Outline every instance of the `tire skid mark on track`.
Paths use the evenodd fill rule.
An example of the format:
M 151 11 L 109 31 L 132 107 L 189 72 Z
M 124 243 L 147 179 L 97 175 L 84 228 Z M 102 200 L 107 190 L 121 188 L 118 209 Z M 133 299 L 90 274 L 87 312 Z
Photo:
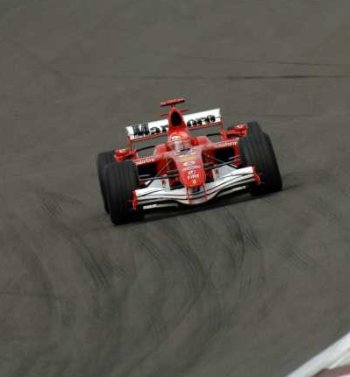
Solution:
M 130 356 L 124 353 L 124 347 L 122 343 L 126 316 L 125 309 L 126 303 L 132 291 L 136 284 L 137 274 L 132 248 L 131 246 L 123 243 L 117 251 L 118 255 L 121 259 L 123 266 L 116 271 L 121 271 L 121 281 L 108 292 L 106 298 L 95 304 L 108 308 L 108 317 L 103 316 L 106 323 L 105 332 L 101 338 L 101 343 L 99 349 L 95 351 L 94 369 L 100 375 L 106 376 L 110 375 L 111 371 L 116 370 L 116 365 L 120 365 L 120 361 Z M 131 239 L 134 233 L 130 227 L 126 227 L 125 231 L 125 240 Z M 113 232 L 116 228 L 109 228 Z M 97 301 L 100 294 L 94 299 Z M 111 327 L 111 320 L 113 324 Z M 137 346 L 135 341 L 135 348 Z
M 197 226 L 198 214 L 194 216 L 193 222 L 190 221 L 191 227 L 187 227 L 183 222 L 179 222 L 179 217 L 174 225 L 175 232 L 170 232 L 173 243 L 176 239 L 180 240 L 180 233 L 185 237 L 185 241 L 174 250 L 181 258 L 185 267 L 188 268 L 188 262 L 190 259 L 190 267 L 194 277 L 192 284 L 192 297 L 184 311 L 180 315 L 177 320 L 176 327 L 173 327 L 173 331 L 186 322 L 187 318 L 194 312 L 199 311 L 195 305 L 202 307 L 206 305 L 206 301 L 210 300 L 212 306 L 207 308 L 208 312 L 208 318 L 204 320 L 206 325 L 202 324 L 192 334 L 194 340 L 199 336 L 200 342 L 186 350 L 186 358 L 189 350 L 192 358 L 186 361 L 178 371 L 180 376 L 184 370 L 189 370 L 193 364 L 201 358 L 211 343 L 220 332 L 221 324 L 221 306 L 215 291 L 213 293 L 213 286 L 209 276 L 209 266 L 203 266 L 197 254 L 202 249 L 198 246 L 198 242 L 202 243 L 205 239 L 200 231 L 200 227 Z M 198 233 L 195 235 L 190 231 L 193 226 L 197 229 Z M 183 245 L 187 245 L 184 249 Z
M 162 341 L 166 335 L 168 330 L 167 325 L 164 319 L 163 311 L 164 303 L 167 299 L 168 283 L 165 275 L 166 267 L 164 262 L 162 259 L 162 255 L 159 251 L 152 243 L 150 239 L 147 239 L 140 243 L 141 249 L 145 251 L 156 264 L 158 269 L 157 280 L 158 284 L 155 295 L 153 292 L 153 296 L 157 296 L 152 301 L 152 311 L 149 320 L 149 325 L 156 340 L 156 344 L 159 345 Z
M 54 351 L 57 347 L 55 339 L 57 335 L 56 323 L 61 321 L 64 311 L 64 306 L 68 299 L 66 296 L 57 295 L 49 274 L 42 262 L 36 245 L 27 229 L 26 225 L 15 213 L 9 213 L 8 218 L 13 221 L 4 221 L 4 230 L 5 236 L 16 239 L 17 246 L 14 246 L 11 252 L 19 258 L 28 275 L 25 277 L 31 279 L 30 285 L 35 284 L 39 285 L 38 289 L 41 293 L 26 292 L 26 287 L 21 286 L 17 287 L 17 282 L 13 280 L 10 283 L 9 292 L 5 292 L 5 295 L 9 295 L 16 299 L 18 305 L 25 302 L 38 300 L 37 307 L 41 309 L 42 316 L 45 312 L 48 315 L 41 319 L 29 317 L 30 329 L 34 334 L 30 336 L 34 344 L 30 351 L 20 361 L 13 364 L 13 377 L 26 375 L 48 354 Z M 30 339 L 26 337 L 22 338 L 14 333 L 10 333 L 7 338 L 7 342 L 27 341 Z M 4 326 L 6 318 L 10 313 L 8 310 L 4 318 L 1 319 Z M 45 346 L 41 346 L 41 342 L 46 338 L 48 341 Z M 14 218 L 16 220 L 17 228 L 12 225 Z M 2 332 L 2 339 L 5 339 L 4 332 Z M 4 303 L 2 299 L 2 308 L 4 308 Z M 31 310 L 26 314 L 30 316 Z
M 203 235 L 206 235 L 208 239 L 212 238 L 213 260 L 209 264 L 207 281 L 216 296 L 216 301 L 214 305 L 220 306 L 217 332 L 208 343 L 207 352 L 218 344 L 225 334 L 224 330 L 235 317 L 237 310 L 249 293 L 251 286 L 251 273 L 243 274 L 242 270 L 247 263 L 246 258 L 246 253 L 247 249 L 244 234 L 246 230 L 245 223 L 241 225 L 242 221 L 237 219 L 233 214 L 229 213 L 227 205 L 220 209 L 211 209 L 220 214 L 219 217 L 214 216 L 215 220 L 213 224 L 209 224 L 198 215 L 195 220 L 199 220 L 196 229 L 203 229 Z M 198 362 L 207 363 L 204 353 L 202 357 Z M 226 261 L 230 261 L 223 266 L 217 261 Z M 220 275 L 220 284 L 216 283 Z M 222 274 L 225 278 L 221 284 L 222 278 Z M 217 271 L 214 275 L 215 269 Z
M 346 219 L 347 211 L 347 199 L 348 193 L 339 184 L 338 175 L 344 177 L 343 171 L 335 169 L 330 172 L 326 170 L 316 170 L 310 175 L 311 181 L 304 191 L 302 196 L 297 200 L 303 203 L 303 210 L 297 212 L 295 209 L 285 205 L 280 195 L 276 197 L 274 206 L 272 203 L 273 198 L 267 197 L 263 199 L 266 203 L 273 206 L 274 210 L 282 214 L 284 211 L 290 213 L 296 220 L 290 232 L 289 236 L 285 239 L 287 247 L 282 249 L 286 258 L 300 268 L 306 271 L 314 272 L 318 269 L 320 264 L 318 260 L 311 256 L 295 244 L 295 240 L 298 239 L 300 244 L 300 236 L 306 238 L 308 231 L 313 224 L 310 220 L 310 211 L 314 212 L 314 220 L 326 222 L 330 228 L 327 230 L 335 241 L 341 239 L 345 242 L 350 242 L 348 222 Z M 340 207 L 338 201 L 343 204 Z M 334 193 L 337 193 L 335 198 Z
M 12 214 L 9 216 L 11 219 L 16 218 L 16 223 L 19 224 L 17 228 L 13 227 L 11 222 L 5 222 L 4 227 L 4 232 L 8 236 L 6 237 L 15 238 L 22 247 L 14 246 L 11 252 L 18 256 L 24 267 L 29 271 L 33 271 L 37 272 L 29 277 L 35 277 L 35 279 L 42 287 L 42 293 L 38 294 L 37 293 L 27 292 L 20 286 L 18 291 L 14 291 L 11 286 L 16 286 L 17 282 L 13 279 L 9 284 L 9 290 L 4 294 L 14 295 L 18 297 L 42 298 L 46 300 L 49 299 L 54 305 L 50 307 L 53 312 L 57 310 L 56 304 L 59 304 L 64 297 L 56 294 L 54 290 L 54 287 L 47 271 L 43 265 L 36 249 L 36 246 L 32 241 L 28 239 L 28 233 L 25 225 L 16 215 Z
M 202 302 L 205 296 L 214 297 L 218 294 L 207 277 L 208 273 L 205 273 L 195 253 L 192 252 L 192 247 L 186 247 L 186 251 L 183 250 L 183 246 L 179 244 L 174 244 L 168 240 L 169 250 L 158 247 L 160 243 L 152 241 L 156 239 L 152 231 L 152 226 L 146 225 L 147 230 L 140 237 L 136 237 L 139 243 L 148 244 L 147 249 L 142 249 L 154 260 L 158 270 L 162 270 L 169 271 L 166 265 L 178 264 L 183 269 L 189 269 L 191 274 L 186 273 L 187 287 L 182 294 L 186 300 L 182 302 L 181 308 L 174 312 L 169 312 L 166 308 L 169 304 L 169 297 L 166 297 L 165 292 L 169 289 L 171 290 L 173 283 L 169 282 L 168 286 L 165 279 L 156 280 L 158 284 L 163 284 L 166 289 L 161 290 L 159 300 L 151 311 L 151 319 L 149 324 L 153 325 L 153 336 L 157 338 L 152 348 L 135 360 L 127 371 L 123 371 L 122 375 L 130 375 L 142 365 L 147 365 L 148 359 L 152 359 L 154 355 L 162 351 L 161 344 L 172 342 L 171 341 L 174 331 L 186 323 L 189 317 L 193 316 L 193 309 L 196 303 Z M 207 340 L 199 342 L 201 345 L 197 351 L 193 351 L 199 358 L 203 351 L 210 343 L 213 336 L 218 333 L 221 321 L 220 316 L 220 302 L 216 302 L 214 306 L 215 310 L 209 317 L 211 325 L 207 324 L 208 331 L 211 335 L 205 338 Z M 169 227 L 169 223 L 165 224 L 161 224 L 162 230 L 160 233 L 157 227 L 157 234 L 167 239 L 170 237 L 175 240 L 178 236 L 178 232 L 186 232 L 177 221 Z M 204 337 L 202 333 L 203 327 L 200 327 L 201 331 L 196 336 Z M 187 360 L 186 365 L 179 369 L 190 367 Z M 141 338 L 146 336 L 151 329 L 148 332 L 141 334 Z
M 97 370 L 99 375 L 110 375 L 111 371 L 118 370 L 120 364 L 120 360 L 124 360 L 124 363 L 127 364 L 126 359 L 129 359 L 130 355 L 124 352 L 123 340 L 125 344 L 124 333 L 125 327 L 127 327 L 126 320 L 128 318 L 127 301 L 132 296 L 132 292 L 137 283 L 137 269 L 131 240 L 134 240 L 134 231 L 132 227 L 127 226 L 123 228 L 124 238 L 125 242 L 118 245 L 119 247 L 116 251 L 120 260 L 118 264 L 118 270 L 121 274 L 122 279 L 117 286 L 114 286 L 111 291 L 107 293 L 107 297 L 102 301 L 101 306 L 108 306 L 109 310 L 108 314 L 110 318 L 105 318 L 106 324 L 106 333 L 99 349 L 95 351 L 95 356 L 94 369 Z M 117 228 L 112 227 L 108 227 L 110 235 L 115 232 Z M 149 336 L 148 331 L 144 334 L 138 334 L 140 338 Z M 114 331 L 110 331 L 110 323 L 112 319 Z M 137 349 L 139 339 L 135 339 L 134 346 Z M 98 300 L 99 295 L 93 300 Z M 97 301 L 94 305 L 100 305 Z M 132 335 L 127 334 L 128 338 Z M 123 266 L 119 266 L 120 262 Z M 115 289 L 117 293 L 113 292 Z
M 225 212 L 223 212 L 223 221 L 220 221 L 221 224 L 226 224 L 227 230 L 230 232 L 225 236 L 232 240 L 232 245 L 227 249 L 229 253 L 237 254 L 240 270 L 237 270 L 237 276 L 235 276 L 232 282 L 234 286 L 237 278 L 239 282 L 239 289 L 233 297 L 226 297 L 221 294 L 222 306 L 227 308 L 223 309 L 226 315 L 221 314 L 222 320 L 221 318 L 222 325 L 228 321 L 234 319 L 236 313 L 240 306 L 248 299 L 250 295 L 255 294 L 257 290 L 262 289 L 263 273 L 263 266 L 260 258 L 260 264 L 256 259 L 256 255 L 254 255 L 254 263 L 252 264 L 253 260 L 250 258 L 253 256 L 250 252 L 251 245 L 246 240 L 245 234 L 249 234 L 254 241 L 253 244 L 258 245 L 257 239 L 253 236 L 248 222 L 240 216 L 239 220 L 228 211 L 228 208 L 233 208 L 225 206 Z M 220 332 L 215 337 L 218 341 L 220 338 Z M 235 233 L 231 231 L 235 229 Z M 231 246 L 236 244 L 236 247 Z
M 146 332 L 150 331 L 155 339 L 156 346 L 158 346 L 167 330 L 167 327 L 162 314 L 162 309 L 167 297 L 166 293 L 168 289 L 168 283 L 165 276 L 166 268 L 166 263 L 162 259 L 162 252 L 152 240 L 152 233 L 148 233 L 147 228 L 144 234 L 135 240 L 135 250 L 142 250 L 142 259 L 145 257 L 150 260 L 146 262 L 152 266 L 152 275 L 154 275 L 155 281 L 158 285 L 151 284 L 151 287 L 147 286 L 141 288 L 145 302 L 150 301 L 151 307 L 147 313 L 149 317 L 147 320 Z M 140 260 L 141 256 L 136 252 L 135 260 Z
M 111 285 L 110 280 L 112 273 L 111 266 L 108 260 L 101 255 L 99 261 L 96 257 L 94 252 L 85 241 L 83 237 L 72 228 L 66 224 L 61 216 L 62 212 L 56 193 L 52 194 L 48 192 L 37 194 L 42 203 L 43 207 L 48 214 L 51 221 L 54 222 L 55 228 L 60 230 L 66 240 L 70 243 L 89 273 L 94 283 L 97 288 L 109 288 Z
M 239 327 L 249 326 L 248 325 L 256 327 L 268 318 L 274 307 L 276 300 L 282 298 L 285 292 L 285 286 L 274 288 L 267 285 L 265 281 L 264 250 L 250 220 L 250 215 L 246 214 L 244 207 L 238 203 L 230 205 L 226 205 L 219 209 L 214 209 L 215 213 L 214 216 L 215 220 L 214 224 L 210 224 L 210 232 L 215 234 L 216 223 L 227 229 L 225 240 L 229 241 L 230 247 L 222 251 L 232 254 L 233 259 L 237 258 L 240 267 L 232 279 L 231 286 L 226 285 L 219 291 L 215 288 L 218 295 L 218 302 L 221 303 L 221 324 L 220 329 L 210 344 L 211 346 L 208 351 L 215 350 L 217 345 L 226 341 L 224 329 L 232 328 L 239 332 Z M 203 371 L 207 366 L 211 368 L 210 361 L 203 357 L 197 361 Z M 250 310 L 251 304 L 251 300 L 256 296 L 256 312 Z M 206 226 L 205 220 L 202 220 L 199 225 L 205 230 Z M 245 319 L 238 321 L 242 311 L 245 312 Z M 234 357 L 236 350 L 232 348 L 231 352 Z M 215 256 L 221 259 L 220 255 Z M 193 373 L 196 375 L 197 370 Z M 216 213 L 220 213 L 219 217 Z
M 161 318 L 158 325 L 156 321 L 157 310 L 163 302 L 159 299 L 159 303 L 152 301 L 152 306 L 149 312 L 148 307 L 144 307 L 143 317 L 147 317 L 144 321 L 146 322 L 143 331 L 138 331 L 137 336 L 130 340 L 134 336 L 130 332 L 126 335 L 128 339 L 128 346 L 124 345 L 128 349 L 131 347 L 135 350 L 130 361 L 125 361 L 121 370 L 117 365 L 113 368 L 116 372 L 118 369 L 118 375 L 127 376 L 141 364 L 154 350 L 160 341 L 164 328 L 161 322 Z M 134 254 L 135 262 L 135 277 L 131 285 L 129 285 L 122 298 L 121 314 L 121 323 L 124 328 L 128 328 L 126 321 L 129 315 L 129 309 L 126 303 L 128 299 L 132 299 L 134 295 L 134 290 L 138 283 L 139 268 L 143 267 L 136 267 L 138 257 Z M 145 236 L 142 231 L 139 236 L 135 237 L 135 232 L 129 228 L 127 231 L 127 236 L 132 237 L 132 241 L 130 250 L 139 250 L 138 246 L 144 245 L 144 238 Z M 148 254 L 151 249 L 151 259 L 155 259 L 157 264 L 160 260 L 156 254 L 156 248 L 153 248 L 151 243 L 149 249 L 140 249 Z M 151 348 L 147 347 L 144 350 L 144 342 L 153 344 Z M 123 358 L 124 352 L 122 348 L 119 355 Z M 142 295 L 138 294 L 139 299 L 145 294 L 144 290 Z M 130 359 L 130 355 L 125 355 L 128 360 Z M 123 340 L 123 332 L 121 338 Z M 161 317 L 161 316 L 158 312 L 158 316 Z M 154 337 L 157 339 L 154 341 Z
M 263 255 L 263 249 L 253 230 L 248 217 L 241 211 L 238 219 L 232 212 L 236 210 L 231 207 L 225 206 L 226 214 L 228 218 L 230 218 L 237 230 L 236 237 L 241 244 L 243 260 L 246 265 L 242 265 L 243 268 L 247 266 L 248 271 L 240 273 L 240 295 L 243 299 L 249 297 L 249 295 L 254 294 L 263 289 L 264 276 Z M 257 268 L 253 268 L 249 265 L 251 256 L 254 258 L 254 263 L 260 267 Z M 255 271 L 255 276 L 251 276 L 251 271 Z M 258 258 L 258 261 L 255 259 Z
M 58 193 L 50 192 L 43 193 L 38 191 L 37 196 L 42 205 L 43 210 L 49 215 L 49 219 L 53 224 L 55 228 L 60 230 L 58 236 L 69 242 L 73 248 L 73 252 L 78 254 L 82 261 L 93 282 L 94 286 L 98 291 L 88 297 L 84 298 L 84 305 L 88 304 L 94 322 L 106 321 L 106 328 L 102 327 L 99 334 L 93 336 L 101 340 L 91 347 L 95 348 L 94 353 L 96 357 L 94 364 L 94 368 L 101 371 L 110 369 L 110 363 L 106 360 L 112 360 L 116 357 L 120 351 L 121 313 L 121 304 L 128 292 L 128 284 L 132 286 L 133 276 L 132 272 L 122 267 L 118 264 L 112 263 L 105 253 L 100 251 L 97 259 L 95 251 L 82 236 L 77 237 L 75 227 L 71 225 L 69 219 L 62 220 L 66 214 L 67 205 L 81 206 L 81 203 L 77 202 Z M 76 314 L 80 311 L 72 301 L 66 303 L 65 307 L 66 315 L 62 316 L 61 323 L 67 330 L 75 324 Z M 75 340 L 69 336 L 62 344 L 57 354 L 62 354 L 63 350 L 63 346 L 68 347 Z M 112 280 L 115 274 L 119 277 L 119 283 L 116 289 L 111 289 L 113 283 Z M 100 233 L 100 237 L 108 235 L 110 233 L 99 227 L 94 233 Z M 106 344 L 104 339 L 109 339 L 112 333 L 115 339 Z M 87 334 L 94 333 L 94 326 L 90 329 L 86 327 Z M 74 372 L 75 364 L 71 362 L 69 370 Z M 111 325 L 112 318 L 115 318 L 115 325 Z M 111 349 L 111 344 L 114 344 L 115 348 Z M 84 328 L 87 323 L 83 323 Z M 72 211 L 72 207 L 68 210 Z
M 308 200 L 311 206 L 324 218 L 332 224 L 337 226 L 338 229 L 344 231 L 344 233 L 349 233 L 349 225 L 345 218 L 345 210 L 344 206 L 338 209 L 333 197 L 329 198 L 323 195 L 315 194 L 317 195 L 309 195 Z
M 257 313 L 258 323 L 261 323 L 265 321 L 273 311 L 275 306 L 276 302 L 281 301 L 284 299 L 285 294 L 287 286 L 286 282 L 280 286 L 275 289 L 274 289 L 266 295 L 257 309 Z
M 295 222 L 293 228 L 290 228 L 283 240 L 283 244 L 279 244 L 279 252 L 282 257 L 298 270 L 301 270 L 307 272 L 315 272 L 319 264 L 317 260 L 309 255 L 306 250 L 301 249 L 295 241 L 296 240 L 306 236 L 307 232 L 311 225 L 308 213 L 307 208 L 303 208 L 305 209 L 296 213 L 290 213 L 290 216 L 294 218 Z M 280 214 L 284 214 L 284 211 L 291 211 L 291 207 L 285 208 L 282 202 L 278 196 L 284 193 L 270 197 L 262 198 L 260 199 L 269 206 L 269 209 Z

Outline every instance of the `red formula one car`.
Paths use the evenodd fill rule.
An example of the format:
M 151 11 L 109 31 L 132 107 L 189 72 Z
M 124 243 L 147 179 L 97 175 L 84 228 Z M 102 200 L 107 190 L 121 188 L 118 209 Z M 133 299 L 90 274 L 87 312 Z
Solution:
M 186 101 L 182 98 L 162 102 L 161 106 L 170 106 L 170 111 L 163 115 L 168 118 L 162 120 L 134 125 L 127 127 L 128 147 L 98 154 L 97 160 L 98 175 L 104 206 L 114 224 L 120 224 L 142 218 L 145 209 L 177 205 L 197 205 L 208 201 L 216 197 L 248 189 L 253 196 L 282 190 L 282 180 L 269 136 L 263 132 L 256 121 L 232 126 L 225 130 L 219 108 L 185 115 L 186 109 L 179 109 L 176 105 Z M 145 151 L 153 150 L 151 154 L 143 155 Z M 161 137 L 165 141 L 156 143 Z M 209 128 L 211 132 L 203 135 Z

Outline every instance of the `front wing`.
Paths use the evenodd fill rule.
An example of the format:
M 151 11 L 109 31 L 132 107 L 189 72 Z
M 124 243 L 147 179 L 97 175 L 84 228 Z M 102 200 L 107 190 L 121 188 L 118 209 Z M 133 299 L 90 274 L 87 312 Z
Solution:
M 256 175 L 254 167 L 248 167 L 237 169 L 227 165 L 213 170 L 214 181 L 206 184 L 198 189 L 194 189 L 182 188 L 170 190 L 168 179 L 150 181 L 146 188 L 138 189 L 134 191 L 134 196 L 138 206 L 142 206 L 146 209 L 148 208 L 170 206 L 179 203 L 187 205 L 197 205 L 209 201 L 215 197 L 229 194 L 237 191 L 246 189 L 248 184 L 256 181 Z

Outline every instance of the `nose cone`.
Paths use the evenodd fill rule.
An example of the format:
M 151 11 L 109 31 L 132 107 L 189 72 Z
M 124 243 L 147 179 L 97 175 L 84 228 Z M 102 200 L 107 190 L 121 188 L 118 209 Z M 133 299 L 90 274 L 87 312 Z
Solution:
M 179 173 L 180 180 L 185 187 L 192 188 L 199 187 L 204 185 L 206 177 L 201 156 L 194 154 L 187 154 L 180 157 L 176 162 Z
M 199 187 L 205 184 L 205 174 L 203 170 L 201 169 L 194 169 L 187 172 L 187 173 L 183 175 L 183 183 L 185 187 L 192 188 Z

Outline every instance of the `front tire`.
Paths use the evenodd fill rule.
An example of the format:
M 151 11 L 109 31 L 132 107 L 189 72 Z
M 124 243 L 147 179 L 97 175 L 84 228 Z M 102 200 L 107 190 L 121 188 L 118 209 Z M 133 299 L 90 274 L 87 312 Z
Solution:
M 132 205 L 133 197 L 133 191 L 138 187 L 138 179 L 136 165 L 131 161 L 125 161 L 117 163 L 106 165 L 106 188 L 110 217 L 113 224 L 117 225 L 137 220 L 142 218 L 142 214 L 141 210 L 134 210 Z
M 257 134 L 261 134 L 263 132 L 261 127 L 259 123 L 255 121 L 252 121 L 247 123 L 248 127 L 248 131 L 247 136 L 255 135 Z
M 264 133 L 260 133 L 242 138 L 239 140 L 239 144 L 242 166 L 254 166 L 258 174 L 260 174 L 261 180 L 261 185 L 251 185 L 250 192 L 253 196 L 265 194 L 280 191 L 282 188 L 282 180 L 276 158 L 271 141 L 268 135 Z

